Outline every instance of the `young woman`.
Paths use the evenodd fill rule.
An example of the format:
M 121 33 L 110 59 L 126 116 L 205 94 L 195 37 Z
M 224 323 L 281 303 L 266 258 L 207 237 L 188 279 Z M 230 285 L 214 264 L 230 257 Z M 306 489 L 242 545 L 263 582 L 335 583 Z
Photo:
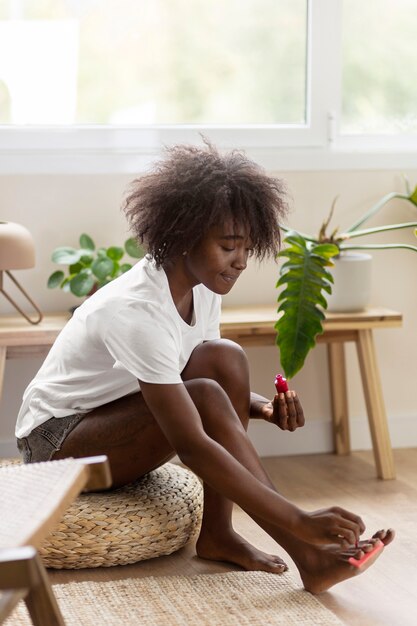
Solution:
M 304 424 L 303 410 L 295 391 L 276 395 L 272 401 L 251 392 L 247 359 L 241 347 L 219 336 L 220 297 L 230 291 L 252 255 L 259 259 L 276 254 L 280 244 L 279 225 L 286 208 L 281 182 L 269 176 L 238 151 L 222 156 L 211 144 L 204 148 L 181 146 L 173 147 L 151 172 L 135 181 L 124 208 L 136 238 L 147 245 L 148 254 L 136 266 L 95 293 L 79 307 L 58 338 L 37 375 L 26 390 L 16 427 L 19 448 L 26 462 L 105 454 L 109 457 L 115 487 L 132 482 L 176 455 L 204 481 L 204 515 L 196 548 L 199 557 L 233 562 L 245 568 L 279 573 L 288 568 L 281 558 L 260 552 L 235 533 L 232 526 L 232 505 L 237 503 L 290 554 L 297 565 L 307 590 L 320 592 L 360 571 L 349 563 L 349 558 L 361 559 L 373 552 L 363 569 L 377 558 L 375 547 L 392 541 L 393 531 L 378 531 L 371 540 L 358 542 L 366 527 L 358 516 L 338 507 L 312 512 L 301 510 L 281 496 L 269 479 L 246 432 L 250 417 L 263 419 L 291 432 Z

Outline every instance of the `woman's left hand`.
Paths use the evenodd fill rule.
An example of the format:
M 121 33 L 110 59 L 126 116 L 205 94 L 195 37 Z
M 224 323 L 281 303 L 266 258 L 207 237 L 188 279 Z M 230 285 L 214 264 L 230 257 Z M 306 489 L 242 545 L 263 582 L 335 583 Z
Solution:
M 295 391 L 286 391 L 288 392 L 276 394 L 272 402 L 265 403 L 262 407 L 261 412 L 264 419 L 269 422 L 276 424 L 281 429 L 293 432 L 299 427 L 304 426 L 305 420 L 302 407 L 298 397 Z

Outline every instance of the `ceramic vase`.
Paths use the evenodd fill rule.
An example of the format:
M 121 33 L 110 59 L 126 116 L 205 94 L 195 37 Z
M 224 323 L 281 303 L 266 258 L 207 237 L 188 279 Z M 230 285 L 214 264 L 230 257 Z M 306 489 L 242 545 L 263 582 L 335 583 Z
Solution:
M 331 295 L 326 295 L 328 306 L 328 311 L 335 312 L 358 312 L 366 309 L 369 304 L 371 295 L 371 281 L 372 257 L 370 254 L 354 252 L 342 252 L 339 256 L 333 259 L 335 265 L 328 270 L 333 274 L 334 282 Z

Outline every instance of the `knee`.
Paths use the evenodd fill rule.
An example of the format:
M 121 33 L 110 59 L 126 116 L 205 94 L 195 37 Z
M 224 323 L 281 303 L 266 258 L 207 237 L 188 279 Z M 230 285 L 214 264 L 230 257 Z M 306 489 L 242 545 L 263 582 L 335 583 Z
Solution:
M 232 341 L 224 339 L 219 339 L 206 342 L 198 346 L 191 355 L 190 359 L 182 373 L 182 377 L 185 382 L 194 379 L 211 379 L 217 382 L 220 387 L 225 390 L 234 403 L 240 398 L 246 401 L 249 396 L 249 364 L 245 353 L 239 345 Z M 212 388 L 209 392 L 213 392 Z
M 219 352 L 223 352 L 227 354 L 231 354 L 237 358 L 246 358 L 246 355 L 242 347 L 237 343 L 229 339 L 223 338 L 206 341 L 203 345 L 208 347 L 208 349 Z
M 241 346 L 231 340 L 225 339 L 220 339 L 207 343 L 210 354 L 210 359 L 216 380 L 234 396 L 245 397 L 249 390 L 249 365 L 247 355 Z
M 205 343 L 200 347 L 204 347 L 206 352 L 206 356 L 216 369 L 235 369 L 241 371 L 249 371 L 248 360 L 245 352 L 241 346 L 235 342 L 228 339 L 216 339 Z

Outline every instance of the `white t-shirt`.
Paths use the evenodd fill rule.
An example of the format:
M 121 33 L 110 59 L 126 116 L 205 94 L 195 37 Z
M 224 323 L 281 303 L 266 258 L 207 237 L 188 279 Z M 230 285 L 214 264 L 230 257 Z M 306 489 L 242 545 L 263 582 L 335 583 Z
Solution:
M 98 291 L 79 307 L 59 335 L 39 371 L 25 391 L 15 430 L 17 438 L 27 436 L 34 428 L 52 417 L 58 418 L 89 410 L 139 390 L 138 379 L 151 383 L 177 384 L 182 382 L 181 373 L 195 348 L 204 341 L 218 338 L 221 297 L 200 284 L 193 289 L 194 317 L 190 326 L 180 316 L 173 302 L 165 270 L 156 268 L 154 261 L 146 256 L 130 270 Z

